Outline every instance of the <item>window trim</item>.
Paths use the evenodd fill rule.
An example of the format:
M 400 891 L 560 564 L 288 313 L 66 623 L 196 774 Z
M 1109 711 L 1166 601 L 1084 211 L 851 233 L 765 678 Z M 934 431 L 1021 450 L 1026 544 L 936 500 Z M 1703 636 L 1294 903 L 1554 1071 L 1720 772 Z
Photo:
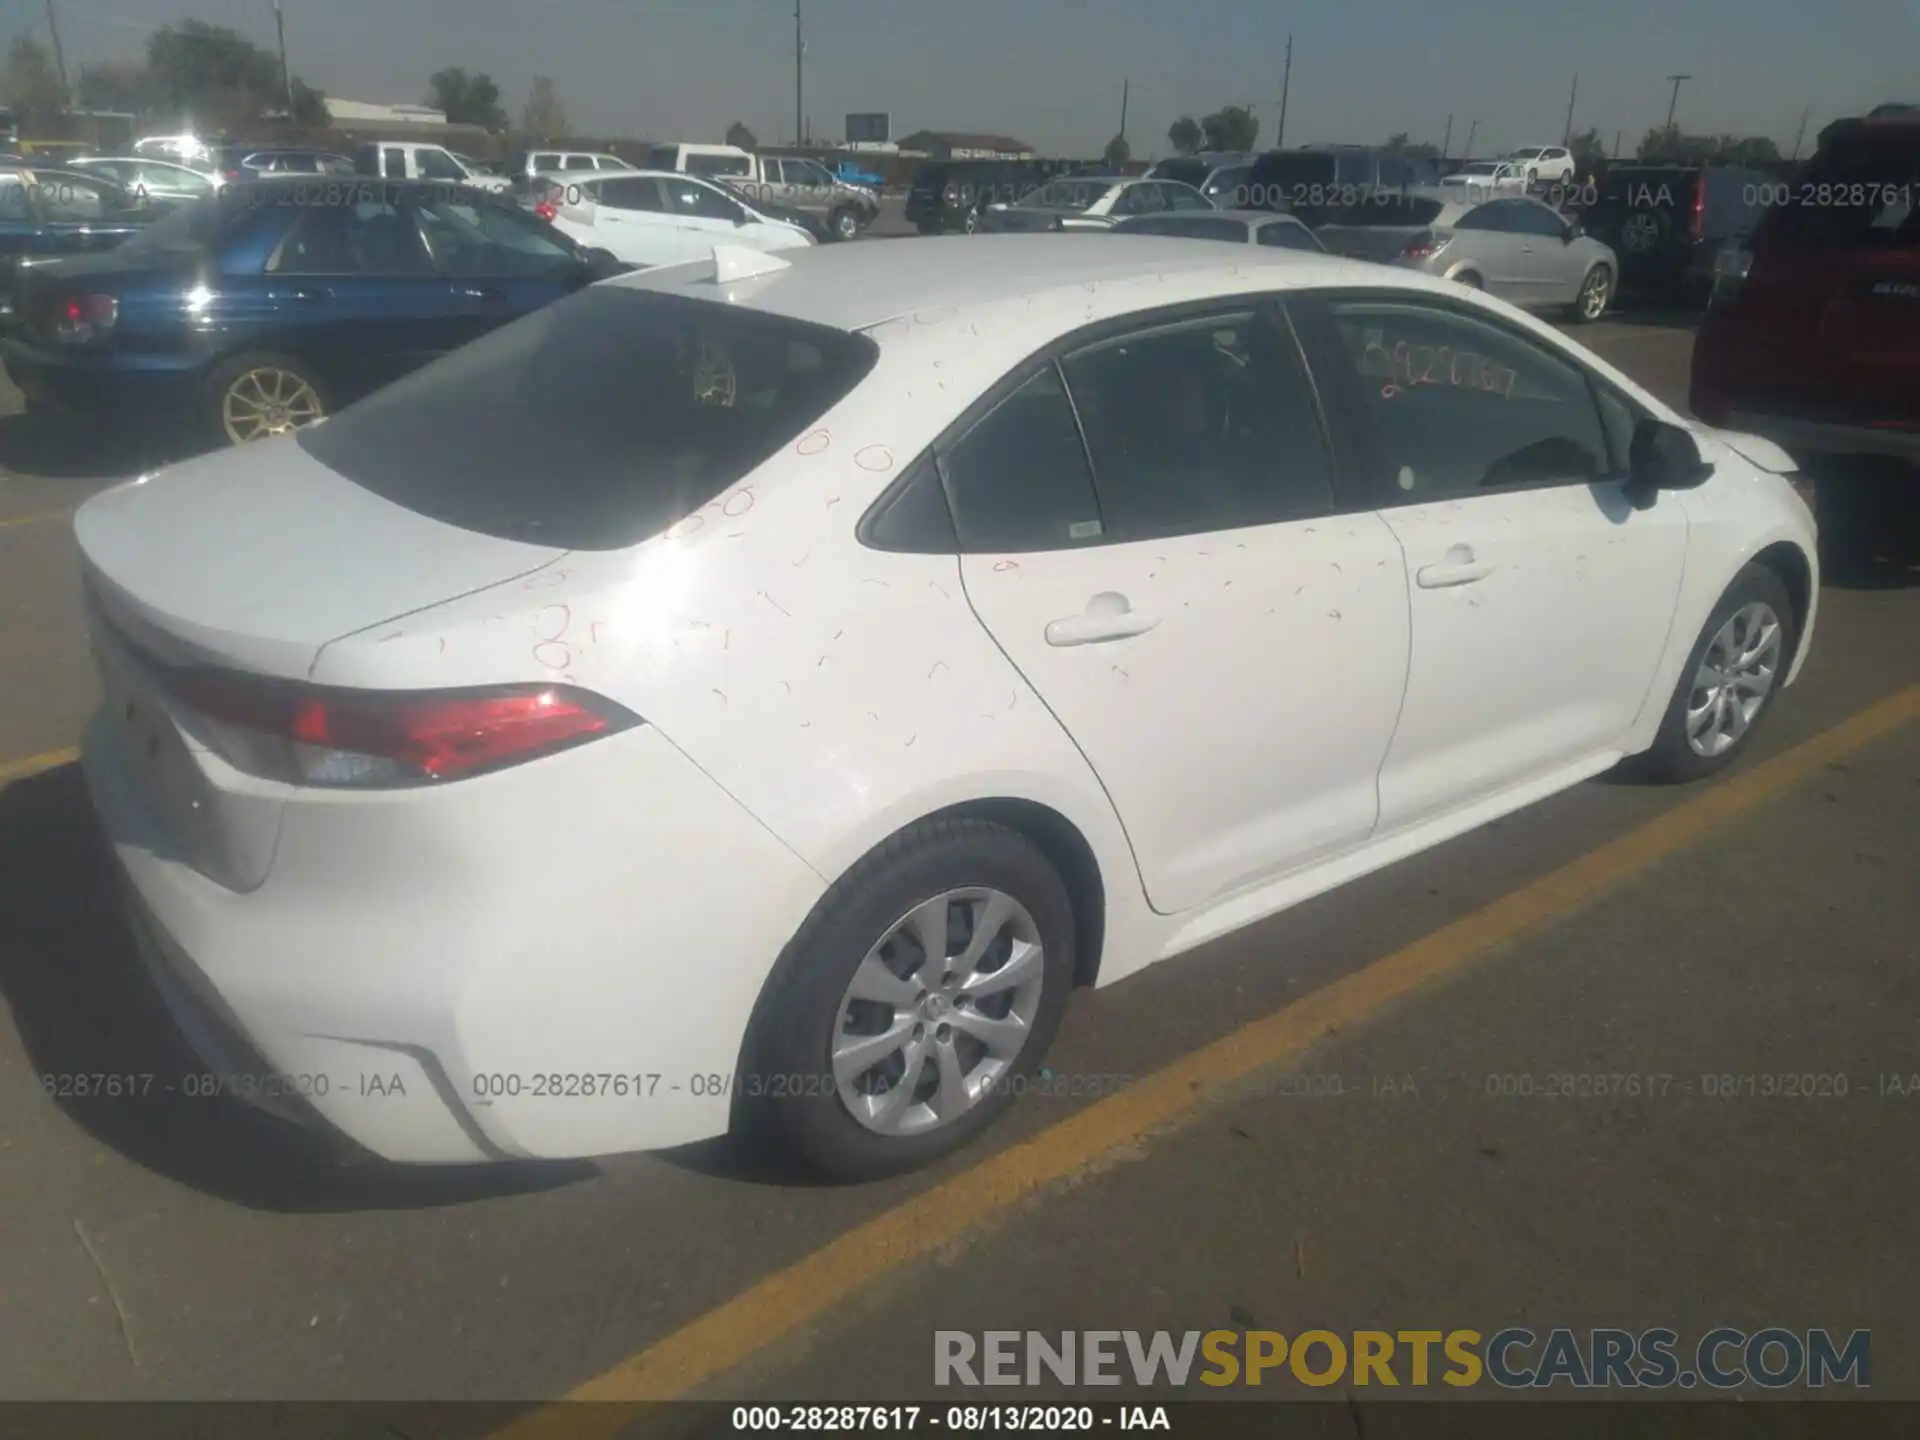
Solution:
M 1594 371 L 1569 349 L 1542 339 L 1469 302 L 1416 290 L 1347 287 L 1296 292 L 1301 323 L 1299 334 L 1310 368 L 1317 375 L 1326 368 L 1325 388 L 1335 399 L 1341 427 L 1348 431 L 1361 487 L 1371 493 L 1368 508 L 1385 511 L 1441 502 L 1464 503 L 1469 500 L 1596 484 L 1623 484 L 1626 479 L 1599 410 L 1599 395 L 1607 392 L 1622 402 L 1638 419 L 1660 418 L 1629 394 Z M 1400 304 L 1476 322 L 1515 342 L 1540 351 L 1574 370 L 1582 380 L 1608 455 L 1609 473 L 1595 479 L 1554 479 L 1489 487 L 1471 495 L 1413 496 L 1401 491 L 1392 481 L 1382 437 L 1345 344 L 1338 331 L 1333 306 L 1344 303 Z
M 1046 367 L 1056 367 L 1066 356 L 1131 334 L 1178 325 L 1212 315 L 1268 310 L 1289 330 L 1299 354 L 1327 452 L 1333 518 L 1365 514 L 1379 508 L 1372 495 L 1368 452 L 1359 445 L 1351 420 L 1343 421 L 1332 408 L 1339 398 L 1325 383 L 1308 329 L 1296 312 L 1296 302 L 1325 292 L 1290 289 L 1243 292 L 1175 303 L 1107 318 L 1067 331 L 1015 363 L 940 431 L 869 506 L 854 529 L 857 541 L 866 546 L 875 518 L 889 508 L 928 455 L 938 466 L 951 517 L 953 512 L 943 458 L 977 425 Z M 1102 511 L 1103 534 L 1084 545 L 1064 548 L 1073 551 L 1123 543 L 1140 543 L 1105 533 L 1105 519 Z M 1082 446 L 1099 504 L 1099 476 L 1082 430 Z M 1078 407 L 1062 370 L 1059 375 L 1079 422 Z M 975 553 L 962 548 L 950 553 L 962 556 Z

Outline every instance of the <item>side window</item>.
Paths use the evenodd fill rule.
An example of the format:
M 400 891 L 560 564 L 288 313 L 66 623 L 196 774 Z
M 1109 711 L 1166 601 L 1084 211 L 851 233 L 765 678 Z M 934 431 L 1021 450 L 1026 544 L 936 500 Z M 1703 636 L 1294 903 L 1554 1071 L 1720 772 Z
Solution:
M 1136 540 L 1246 527 L 1330 513 L 1333 503 L 1331 469 L 1312 387 L 1290 331 L 1269 313 L 1230 313 L 1150 330 L 1093 347 L 1068 358 L 1062 365 L 1091 450 L 1100 504 L 1110 540 Z
M 1316 252 L 1323 252 L 1323 247 L 1305 226 L 1290 220 L 1283 220 L 1267 224 L 1259 230 L 1258 243 L 1265 246 Z
M 1392 189 L 1403 188 L 1411 182 L 1411 169 L 1405 161 L 1396 157 L 1383 156 L 1379 163 L 1379 183 L 1383 188 Z
M 386 178 L 407 178 L 406 152 L 398 147 L 388 147 L 383 150 L 383 173 Z
M 1532 342 L 1458 312 L 1417 304 L 1352 300 L 1331 305 L 1334 322 L 1360 378 L 1365 403 L 1379 436 L 1388 483 L 1408 503 L 1473 496 L 1498 488 L 1594 482 L 1613 470 L 1601 417 L 1584 371 Z
M 597 203 L 611 208 L 630 211 L 657 213 L 666 209 L 657 181 L 651 178 L 625 177 L 595 182 L 593 187 L 597 192 Z
M 465 178 L 465 173 L 449 154 L 437 149 L 427 148 L 417 152 L 420 175 L 426 179 L 458 181 Z
M 1072 404 L 1054 366 L 1047 367 L 999 405 L 943 455 L 942 462 L 960 548 L 973 554 L 1063 550 L 1099 541 L 1104 528 Z
M 605 170 L 623 170 L 631 168 L 627 163 L 616 156 L 608 155 L 601 155 L 594 157 L 598 168 Z
M 320 168 L 317 158 L 310 154 L 287 153 L 280 156 L 275 168 L 276 172 L 311 174 L 319 173 Z
M 1170 208 L 1177 211 L 1208 211 L 1214 208 L 1206 198 L 1199 193 L 1187 187 L 1179 185 L 1168 185 L 1159 188 L 1164 190 L 1169 201 Z
M 683 181 L 665 181 L 665 186 L 674 212 L 688 217 L 729 221 L 737 219 L 742 212 L 738 205 L 708 185 Z
M 534 173 L 544 173 L 561 169 L 561 157 L 556 153 L 536 153 L 533 157 L 531 168 Z
M 587 155 L 576 155 L 567 155 L 562 168 L 567 171 L 592 170 L 596 168 L 592 157 Z
M 1564 234 L 1565 223 L 1557 213 L 1548 207 L 1523 200 L 1516 204 L 1514 211 L 1514 228 L 1521 233 L 1558 239 Z
M 439 270 L 450 275 L 545 279 L 569 274 L 578 263 L 569 247 L 554 238 L 553 232 L 524 212 L 512 207 L 454 201 L 434 201 L 417 206 L 416 216 Z
M 303 209 L 267 267 L 270 273 L 300 275 L 403 275 L 428 273 L 432 267 L 416 229 L 390 205 L 371 202 L 354 205 L 322 205 Z
M 786 163 L 777 158 L 767 157 L 760 161 L 763 180 L 769 183 L 788 183 L 790 178 L 797 181 L 797 176 L 790 176 Z
M 861 527 L 860 539 L 874 548 L 897 553 L 955 554 L 960 547 L 938 468 L 929 455 L 910 467 L 908 473 L 872 511 Z
M 1497 201 L 1477 206 L 1453 223 L 1452 229 L 1457 230 L 1482 231 L 1509 233 L 1513 230 L 1511 222 L 1511 208 L 1508 202 Z

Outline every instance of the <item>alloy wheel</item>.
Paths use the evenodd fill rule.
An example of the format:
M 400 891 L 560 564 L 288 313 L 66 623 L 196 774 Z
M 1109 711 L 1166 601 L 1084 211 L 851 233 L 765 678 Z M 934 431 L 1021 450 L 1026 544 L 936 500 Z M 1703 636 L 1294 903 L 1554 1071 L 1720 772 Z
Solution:
M 229 441 L 238 445 L 290 432 L 324 417 L 324 407 L 312 385 L 295 371 L 264 365 L 244 372 L 231 382 L 222 396 L 221 421 Z
M 1772 607 L 1762 600 L 1747 603 L 1726 620 L 1707 647 L 1689 693 L 1685 720 L 1688 744 L 1695 754 L 1709 758 L 1725 753 L 1745 735 L 1769 699 L 1777 677 L 1783 646 L 1783 625 Z
M 1622 247 L 1634 253 L 1645 253 L 1654 249 L 1659 237 L 1659 223 L 1653 215 L 1644 213 L 1630 217 L 1621 230 Z
M 830 1055 L 837 1092 L 848 1112 L 866 1129 L 888 1136 L 919 1134 L 947 1126 L 977 1107 L 1011 1071 L 1026 1047 L 1040 1010 L 1046 961 L 1036 921 L 1023 905 L 1005 892 L 985 886 L 952 890 L 922 902 L 896 922 L 861 961 L 841 999 Z
M 1603 268 L 1596 268 L 1586 279 L 1580 295 L 1580 312 L 1586 320 L 1597 320 L 1605 313 L 1610 297 L 1611 282 L 1608 272 Z

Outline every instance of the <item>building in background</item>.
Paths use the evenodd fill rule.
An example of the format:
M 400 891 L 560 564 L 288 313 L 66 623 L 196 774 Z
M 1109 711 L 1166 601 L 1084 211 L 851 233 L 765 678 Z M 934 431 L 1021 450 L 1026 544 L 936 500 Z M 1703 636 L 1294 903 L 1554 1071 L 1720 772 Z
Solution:
M 899 141 L 899 153 L 943 161 L 953 160 L 998 159 L 1025 160 L 1034 158 L 1034 149 L 1023 141 L 1002 136 L 924 130 L 910 134 Z
M 324 101 L 330 123 L 342 129 L 370 125 L 446 126 L 448 122 L 445 112 L 429 106 L 409 103 L 383 104 L 346 100 L 328 96 Z

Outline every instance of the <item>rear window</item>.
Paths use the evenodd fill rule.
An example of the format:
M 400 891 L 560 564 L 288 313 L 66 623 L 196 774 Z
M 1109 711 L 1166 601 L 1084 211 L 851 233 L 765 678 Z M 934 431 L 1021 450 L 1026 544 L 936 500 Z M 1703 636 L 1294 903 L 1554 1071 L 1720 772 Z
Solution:
M 1920 130 L 1909 129 L 1909 134 L 1869 138 L 1817 156 L 1806 172 L 1795 180 L 1766 185 L 1769 214 L 1764 233 L 1766 241 L 1801 248 L 1860 249 L 1920 246 Z
M 1422 228 L 1433 224 L 1447 207 L 1447 201 L 1394 194 L 1381 194 L 1360 203 L 1322 208 L 1314 214 L 1314 223 L 1347 227 L 1368 227 Z
M 1210 176 L 1213 168 L 1209 163 L 1195 159 L 1170 159 L 1159 163 L 1153 170 L 1153 178 L 1174 180 L 1200 188 Z
M 1115 228 L 1121 232 L 1245 243 L 1248 238 L 1246 222 L 1230 218 L 1200 215 L 1166 215 L 1129 219 Z
M 864 378 L 877 359 L 877 346 L 862 336 L 676 296 L 598 285 L 533 313 L 445 356 L 298 435 L 298 443 L 318 461 L 376 494 L 445 523 L 505 539 L 571 549 L 606 550 L 637 543 L 688 517 L 802 433 Z

